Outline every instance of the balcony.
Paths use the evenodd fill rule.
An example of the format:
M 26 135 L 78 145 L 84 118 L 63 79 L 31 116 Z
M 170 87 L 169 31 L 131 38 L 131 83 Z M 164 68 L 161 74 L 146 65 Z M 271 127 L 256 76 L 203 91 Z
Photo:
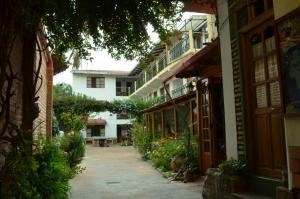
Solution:
M 182 86 L 173 90 L 172 91 L 172 97 L 175 98 L 188 94 L 193 91 L 195 90 L 195 86 L 193 84 L 189 83 L 190 84 L 185 84 Z
M 196 90 L 195 86 L 193 84 L 189 83 L 190 84 L 185 84 L 180 87 L 175 89 L 171 91 L 172 97 L 174 99 L 188 94 Z M 169 96 L 167 95 L 162 95 L 162 96 L 154 98 L 153 100 L 153 104 L 156 105 L 158 105 L 165 102 L 170 100 Z
M 167 74 L 172 70 L 176 70 L 177 67 L 195 53 L 204 47 L 205 44 L 208 43 L 208 38 L 207 25 L 205 20 L 202 19 L 190 20 L 183 25 L 180 30 L 182 33 L 181 38 L 172 38 L 170 43 L 165 49 L 160 51 L 160 54 L 156 54 L 157 59 L 148 64 L 148 69 L 140 73 L 140 77 L 134 82 L 130 90 L 130 95 L 133 97 L 142 97 L 149 94 L 155 88 L 161 87 L 163 81 Z

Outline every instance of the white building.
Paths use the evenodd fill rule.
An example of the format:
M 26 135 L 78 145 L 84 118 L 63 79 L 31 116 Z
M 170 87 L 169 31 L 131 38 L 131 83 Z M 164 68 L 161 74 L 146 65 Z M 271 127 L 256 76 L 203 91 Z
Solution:
M 74 92 L 78 93 L 100 100 L 109 101 L 127 99 L 129 94 L 129 89 L 131 85 L 135 78 L 128 76 L 128 72 L 122 71 L 94 70 L 73 70 L 73 81 L 72 85 Z M 118 140 L 122 138 L 122 136 L 127 136 L 127 132 L 128 128 L 131 124 L 131 120 L 125 115 L 121 115 L 113 114 L 109 112 L 101 112 L 90 115 L 88 119 L 88 123 L 86 132 L 84 133 L 86 137 L 100 136 L 103 137 L 118 139 Z

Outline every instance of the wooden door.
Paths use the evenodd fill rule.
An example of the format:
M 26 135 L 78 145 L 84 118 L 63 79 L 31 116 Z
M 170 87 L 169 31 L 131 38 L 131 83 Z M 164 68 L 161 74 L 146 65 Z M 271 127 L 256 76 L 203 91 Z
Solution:
M 208 86 L 208 80 L 206 80 L 201 82 L 200 89 L 200 95 L 199 93 L 200 101 L 200 111 L 200 140 L 201 154 L 200 159 L 202 172 L 204 172 L 209 168 L 213 167 L 213 155 L 212 138 L 213 140 L 212 132 L 212 128 L 210 118 L 210 98 Z
M 248 95 L 249 127 L 250 149 L 250 156 L 253 170 L 256 174 L 271 177 L 281 177 L 281 172 L 286 166 L 284 132 L 283 127 L 282 98 L 280 82 L 280 77 L 277 54 L 278 54 L 276 44 L 274 24 L 270 21 L 256 28 L 247 34 L 245 38 L 246 45 L 245 54 L 246 75 L 247 79 L 246 83 L 247 87 L 246 91 Z

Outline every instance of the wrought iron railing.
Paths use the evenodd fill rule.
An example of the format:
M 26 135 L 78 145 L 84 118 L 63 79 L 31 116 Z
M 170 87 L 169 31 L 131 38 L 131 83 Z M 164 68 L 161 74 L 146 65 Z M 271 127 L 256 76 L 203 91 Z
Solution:
M 185 84 L 182 86 L 173 90 L 172 91 L 172 97 L 175 98 L 185 95 L 189 93 L 195 89 L 193 84 L 191 83 L 187 84 Z
M 167 65 L 167 60 L 165 50 L 160 56 L 158 62 L 158 70 L 159 72 L 163 70 Z
M 171 62 L 182 55 L 189 50 L 190 46 L 189 41 L 189 37 L 184 37 L 181 41 L 176 44 L 170 51 L 170 60 Z
M 190 37 L 189 39 L 190 34 L 184 34 L 181 41 L 176 44 L 170 49 L 169 54 L 169 60 L 167 60 L 167 56 L 166 51 L 163 51 L 158 57 L 158 59 L 150 63 L 149 68 L 149 70 L 145 77 L 145 73 L 142 74 L 139 79 L 136 80 L 136 86 L 131 87 L 130 92 L 130 94 L 134 93 L 135 91 L 141 87 L 147 82 L 151 80 L 154 77 L 160 72 L 168 66 L 169 62 L 172 62 L 181 56 L 186 52 L 193 46 L 195 49 L 199 49 L 203 48 L 204 43 L 207 42 L 208 38 L 208 34 L 205 32 L 193 32 L 193 36 L 192 40 L 194 45 L 190 45 Z M 158 67 L 155 67 L 157 63 Z M 174 91 L 177 92 L 182 92 L 180 91 Z M 176 92 L 175 95 L 177 95 Z

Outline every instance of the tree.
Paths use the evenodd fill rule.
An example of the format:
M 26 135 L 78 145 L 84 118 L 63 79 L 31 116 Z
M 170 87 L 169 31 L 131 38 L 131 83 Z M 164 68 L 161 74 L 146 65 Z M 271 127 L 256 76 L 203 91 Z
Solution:
M 150 24 L 163 38 L 166 34 L 165 25 L 170 21 L 176 20 L 175 16 L 179 12 L 178 5 L 179 1 L 174 0 L 68 0 L 0 0 L 0 86 L 1 90 L 0 103 L 0 141 L 4 143 L 9 143 L 16 148 L 21 145 L 24 145 L 26 156 L 29 156 L 29 162 L 32 156 L 33 122 L 39 112 L 36 93 L 38 89 L 37 81 L 39 78 L 39 74 L 42 58 L 37 58 L 36 53 L 40 53 L 44 51 L 37 38 L 38 33 L 45 34 L 51 51 L 57 60 L 63 62 L 67 62 L 64 53 L 70 50 L 75 50 L 79 57 L 87 57 L 89 49 L 105 48 L 111 55 L 116 58 L 124 57 L 130 59 L 141 57 L 147 52 L 150 46 L 149 37 L 146 27 Z M 16 125 L 10 118 L 10 111 L 11 99 L 15 95 L 13 86 L 17 80 L 22 86 L 22 120 L 20 125 Z M 22 72 L 16 75 L 12 67 L 12 50 L 19 38 L 22 42 L 22 63 L 17 66 Z

